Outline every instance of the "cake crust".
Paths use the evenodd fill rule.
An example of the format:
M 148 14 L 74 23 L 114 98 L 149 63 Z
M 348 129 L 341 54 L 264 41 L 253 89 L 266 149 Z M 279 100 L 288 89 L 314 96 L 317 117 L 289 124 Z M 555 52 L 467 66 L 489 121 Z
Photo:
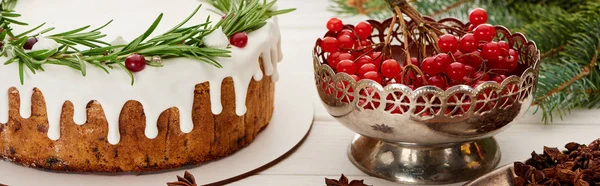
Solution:
M 144 132 L 146 123 L 142 105 L 136 101 L 129 101 L 124 105 L 120 115 L 119 128 L 121 139 L 118 144 L 112 145 L 107 141 L 108 127 L 101 105 L 93 101 L 88 103 L 86 111 L 88 116 L 87 121 L 84 125 L 77 125 L 73 120 L 73 105 L 67 101 L 62 108 L 60 131 L 62 136 L 56 142 L 47 137 L 48 123 L 43 92 L 35 89 L 32 98 L 32 116 L 26 119 L 21 118 L 19 111 L 20 105 L 19 92 L 14 88 L 9 88 L 9 120 L 7 124 L 0 124 L 0 157 L 25 166 L 55 171 L 111 173 L 124 172 L 143 172 L 158 171 L 177 168 L 188 165 L 196 165 L 227 156 L 250 144 L 261 130 L 269 124 L 274 108 L 274 82 L 266 75 L 261 81 L 252 80 L 248 88 L 246 104 L 248 112 L 243 116 L 237 116 L 235 110 L 235 95 L 232 77 L 224 79 L 221 87 L 223 112 L 217 116 L 212 113 L 210 104 L 210 90 L 208 82 L 196 85 L 192 114 L 194 125 L 192 132 L 186 134 L 181 131 L 179 123 L 179 112 L 177 108 L 168 109 L 161 114 L 158 120 L 158 136 L 153 139 L 147 138 Z

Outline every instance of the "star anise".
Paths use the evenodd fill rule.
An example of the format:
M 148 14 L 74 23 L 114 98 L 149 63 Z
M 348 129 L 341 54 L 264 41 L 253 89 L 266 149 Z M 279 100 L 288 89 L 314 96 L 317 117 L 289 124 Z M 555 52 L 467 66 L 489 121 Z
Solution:
M 354 180 L 349 182 L 348 178 L 344 175 L 342 174 L 339 180 L 325 178 L 325 180 L 326 186 L 369 186 L 363 183 L 365 182 L 362 180 Z
M 600 185 L 600 140 L 596 140 L 588 145 L 585 145 L 571 142 L 565 145 L 566 151 L 561 151 L 556 148 L 544 147 L 543 154 L 532 153 L 530 159 L 523 163 L 519 162 L 514 162 L 514 172 L 517 177 L 513 179 L 514 186 L 537 185 L 545 185 L 556 186 L 560 185 L 581 186 L 590 186 Z
M 167 186 L 197 186 L 195 179 L 193 175 L 186 171 L 184 174 L 184 177 L 177 176 L 178 181 L 174 182 L 171 182 L 167 183 Z

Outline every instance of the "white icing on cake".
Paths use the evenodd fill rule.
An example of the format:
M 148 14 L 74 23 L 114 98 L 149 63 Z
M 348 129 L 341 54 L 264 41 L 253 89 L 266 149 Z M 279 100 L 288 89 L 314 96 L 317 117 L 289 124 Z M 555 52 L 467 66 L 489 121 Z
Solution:
M 88 64 L 86 77 L 82 76 L 81 72 L 67 67 L 54 65 L 44 65 L 45 72 L 34 74 L 26 68 L 24 86 L 19 81 L 18 64 L 0 65 L 0 123 L 8 122 L 8 89 L 15 86 L 20 93 L 21 106 L 20 113 L 22 117 L 27 118 L 31 115 L 31 98 L 34 86 L 40 89 L 45 98 L 49 123 L 48 137 L 53 140 L 60 139 L 60 116 L 64 102 L 68 100 L 74 104 L 74 121 L 79 124 L 87 122 L 86 105 L 93 100 L 102 105 L 108 124 L 108 141 L 112 144 L 116 144 L 120 141 L 119 126 L 119 117 L 123 106 L 129 100 L 137 100 L 143 105 L 147 123 L 145 133 L 148 138 L 154 138 L 158 135 L 157 120 L 162 112 L 176 106 L 180 113 L 181 130 L 186 133 L 193 131 L 192 114 L 195 85 L 205 82 L 210 82 L 211 109 L 214 114 L 220 114 L 223 109 L 221 103 L 221 82 L 228 77 L 233 77 L 235 92 L 236 114 L 241 116 L 246 113 L 246 100 L 247 90 L 251 79 L 260 80 L 264 77 L 257 58 L 262 57 L 266 75 L 277 81 L 277 63 L 281 60 L 280 35 L 276 18 L 272 18 L 264 27 L 249 34 L 248 45 L 242 49 L 234 47 L 230 48 L 232 57 L 216 59 L 224 67 L 220 69 L 202 62 L 184 58 L 164 60 L 164 67 L 159 68 L 149 67 L 135 74 L 135 85 L 131 85 L 130 79 L 125 71 L 116 66 L 108 75 L 101 69 Z M 23 15 L 19 20 L 35 25 L 46 22 L 48 26 L 56 27 L 58 31 L 65 31 L 90 24 L 95 28 L 114 18 L 113 23 L 102 31 L 107 34 L 105 41 L 122 36 L 121 41 L 126 40 L 131 41 L 144 32 L 160 13 L 165 13 L 163 20 L 154 35 L 165 32 L 188 16 L 200 3 L 204 4 L 198 14 L 190 21 L 190 25 L 204 22 L 209 14 L 214 24 L 222 17 L 207 10 L 211 8 L 209 4 L 195 0 L 181 0 L 167 2 L 163 0 L 38 0 L 21 0 L 15 10 Z M 15 27 L 16 34 L 32 27 Z M 4 62 L 8 58 L 2 57 L 0 61 Z
M 218 28 L 211 33 L 205 36 L 202 40 L 205 45 L 209 47 L 215 48 L 224 49 L 230 44 L 229 39 L 223 31 L 221 27 Z

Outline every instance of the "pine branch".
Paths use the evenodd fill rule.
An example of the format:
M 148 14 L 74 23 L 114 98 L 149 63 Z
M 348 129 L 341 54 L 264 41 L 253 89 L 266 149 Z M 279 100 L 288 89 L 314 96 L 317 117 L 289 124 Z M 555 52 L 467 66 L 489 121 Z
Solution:
M 444 13 L 449 12 L 449 11 L 458 7 L 468 2 L 472 2 L 474 0 L 461 0 L 457 2 L 449 6 L 448 6 L 443 9 L 436 11 L 429 15 L 434 17 Z
M 596 51 L 589 65 L 582 68 L 580 73 L 568 81 L 561 84 L 561 85 L 545 94 L 545 95 L 537 99 L 538 100 L 534 103 L 537 104 L 541 101 L 555 94 L 564 90 L 568 87 L 572 85 L 572 84 L 588 75 L 590 75 L 591 71 L 597 64 L 598 58 L 599 53 L 600 55 L 600 43 L 598 43 L 598 46 Z M 586 92 L 588 92 L 587 89 Z

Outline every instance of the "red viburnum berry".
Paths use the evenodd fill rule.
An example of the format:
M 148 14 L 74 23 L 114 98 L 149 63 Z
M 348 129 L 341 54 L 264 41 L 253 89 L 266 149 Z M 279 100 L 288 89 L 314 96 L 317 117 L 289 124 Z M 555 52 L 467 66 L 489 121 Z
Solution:
M 474 31 L 474 36 L 478 41 L 491 42 L 496 35 L 496 31 L 494 27 L 492 25 L 488 24 L 482 24 L 478 26 L 477 26 Z
M 332 53 L 337 51 L 338 49 L 339 43 L 337 39 L 332 37 L 326 37 L 322 39 L 320 44 L 321 48 L 324 52 L 327 52 Z
M 485 9 L 479 8 L 475 8 L 477 9 L 472 10 L 469 15 L 469 19 L 470 23 L 474 25 L 478 25 L 486 23 L 488 20 L 488 15 Z
M 341 20 L 338 18 L 332 18 L 328 21 L 327 26 L 328 30 L 330 31 L 337 32 L 342 30 L 344 25 L 343 24 L 342 20 Z
M 441 36 L 440 36 L 438 40 L 438 46 L 441 52 L 447 53 L 448 52 L 455 52 L 459 47 L 459 42 L 456 36 L 449 34 L 445 34 Z
M 391 78 L 395 77 L 400 74 L 400 73 L 402 70 L 400 65 L 397 61 L 393 59 L 389 59 L 389 60 L 384 61 L 381 66 L 381 72 L 384 77 Z
M 373 28 L 370 23 L 366 22 L 361 22 L 357 24 L 354 29 L 356 33 L 359 37 L 359 38 L 364 39 L 368 38 L 372 34 L 373 30 Z

